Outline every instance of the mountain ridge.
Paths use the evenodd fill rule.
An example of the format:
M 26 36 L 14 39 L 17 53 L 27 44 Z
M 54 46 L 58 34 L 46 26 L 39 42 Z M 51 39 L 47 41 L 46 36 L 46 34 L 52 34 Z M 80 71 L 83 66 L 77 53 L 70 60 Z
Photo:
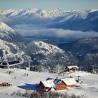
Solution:
M 14 42 L 16 41 L 19 42 L 17 41 L 22 41 L 23 37 L 22 39 L 22 36 L 13 29 L 6 24 L 7 23 L 1 22 L 0 23 L 0 37 L 2 40 Z

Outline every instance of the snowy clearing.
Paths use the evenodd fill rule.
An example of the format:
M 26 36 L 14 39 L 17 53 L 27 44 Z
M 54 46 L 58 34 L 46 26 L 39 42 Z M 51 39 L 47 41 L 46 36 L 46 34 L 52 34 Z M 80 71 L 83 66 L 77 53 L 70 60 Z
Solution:
M 10 74 L 7 73 L 8 70 L 6 69 L 0 69 L 0 82 L 7 82 L 11 84 L 12 84 L 12 86 L 6 87 L 0 87 L 0 98 L 1 98 L 3 97 L 1 96 L 5 96 L 5 97 L 2 98 L 5 98 L 7 97 L 6 96 L 8 96 L 7 98 L 12 98 L 13 97 L 9 97 L 10 95 L 11 95 L 16 92 L 16 93 L 19 92 L 24 93 L 28 90 L 32 91 L 36 90 L 36 84 L 37 84 L 41 81 L 39 80 L 44 80 L 48 78 L 57 78 L 55 77 L 61 78 L 65 78 L 71 76 L 75 78 L 76 80 L 78 75 L 79 76 L 80 76 L 82 82 L 79 84 L 80 86 L 76 88 L 70 88 L 66 91 L 67 90 L 63 91 L 58 91 L 61 93 L 67 93 L 69 95 L 73 94 L 77 95 L 81 95 L 85 96 L 84 95 L 88 98 L 98 98 L 98 74 L 94 74 L 83 72 L 78 72 L 72 73 L 68 74 L 70 73 L 66 73 L 63 75 L 59 75 L 55 73 L 53 74 L 46 72 L 36 72 L 28 71 L 21 69 L 11 69 L 9 70 L 13 72 Z

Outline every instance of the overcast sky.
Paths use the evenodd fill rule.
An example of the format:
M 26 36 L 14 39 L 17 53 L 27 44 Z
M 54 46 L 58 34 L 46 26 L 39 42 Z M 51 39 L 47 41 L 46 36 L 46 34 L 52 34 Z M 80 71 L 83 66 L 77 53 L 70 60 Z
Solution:
M 81 10 L 96 9 L 98 9 L 98 0 L 0 0 L 0 9 L 11 9 L 15 8 L 13 9 L 24 8 L 37 8 L 47 10 L 45 9 L 50 9 L 61 8 L 67 10 L 78 10 L 76 9 Z

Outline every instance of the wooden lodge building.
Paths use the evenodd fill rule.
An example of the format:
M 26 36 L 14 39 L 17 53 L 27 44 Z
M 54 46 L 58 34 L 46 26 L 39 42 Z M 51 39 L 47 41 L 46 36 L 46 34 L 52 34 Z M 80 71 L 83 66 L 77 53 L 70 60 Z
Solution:
M 39 86 L 39 90 L 44 91 L 46 92 L 52 90 L 50 89 L 54 87 L 54 80 L 51 79 L 51 80 L 40 81 Z
M 66 79 L 61 79 L 59 83 L 56 84 L 54 88 L 56 89 L 54 90 L 64 90 L 69 88 L 67 87 L 76 87 L 77 85 L 77 83 L 75 79 L 73 78 L 64 78 Z
M 79 71 L 79 67 L 77 66 L 73 66 L 75 65 L 71 66 L 66 66 L 65 71 L 66 72 L 72 72 Z
M 59 90 L 65 90 L 69 88 L 67 87 L 76 87 L 77 85 L 77 83 L 75 79 L 73 78 L 67 78 L 63 79 L 54 79 L 50 80 L 40 81 L 39 85 L 39 89 L 42 91 L 47 91 L 45 92 L 52 90 L 50 89 Z

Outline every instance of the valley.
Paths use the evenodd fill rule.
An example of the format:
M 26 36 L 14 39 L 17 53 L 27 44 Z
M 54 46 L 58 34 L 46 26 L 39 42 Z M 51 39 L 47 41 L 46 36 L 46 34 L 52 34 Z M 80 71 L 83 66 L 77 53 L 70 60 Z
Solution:
M 8 9 L 10 10 L 0 10 L 0 81 L 1 85 L 0 90 L 0 98 L 4 97 L 5 98 L 19 98 L 23 97 L 24 94 L 28 93 L 37 92 L 38 88 L 38 84 L 42 81 L 53 78 L 52 79 L 54 80 L 58 78 L 58 80 L 60 80 L 73 77 L 76 81 L 80 78 L 80 83 L 75 87 L 68 87 L 68 90 L 60 91 L 56 91 L 57 94 L 62 94 L 62 93 L 69 96 L 72 95 L 79 96 L 79 98 L 97 98 L 98 96 L 98 29 L 97 25 L 98 21 L 98 10 L 78 11 L 67 11 L 59 9 L 52 10 L 30 9 L 21 9 L 17 10 L 13 9 Z M 78 66 L 80 70 L 72 72 L 68 72 L 64 69 L 69 66 Z M 3 86 L 7 86 L 8 87 L 3 87 Z M 52 89 L 54 90 L 54 86 Z M 54 93 L 55 91 L 52 91 Z

